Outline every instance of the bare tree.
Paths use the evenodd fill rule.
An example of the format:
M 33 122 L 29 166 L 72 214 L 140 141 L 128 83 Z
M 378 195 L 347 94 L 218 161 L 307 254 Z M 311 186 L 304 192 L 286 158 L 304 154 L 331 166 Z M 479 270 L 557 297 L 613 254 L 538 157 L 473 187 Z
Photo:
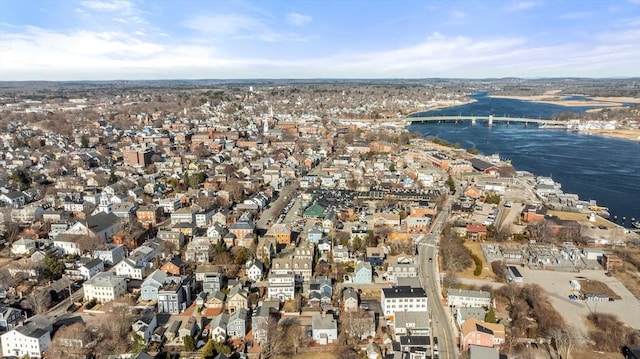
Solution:
M 93 338 L 85 323 L 81 322 L 77 322 L 70 325 L 63 326 L 57 330 L 53 338 L 51 347 L 47 351 L 47 357 L 53 359 L 82 358 L 87 354 L 89 354 L 89 347 L 93 339 Z
M 133 317 L 129 311 L 130 305 L 122 304 L 124 305 L 115 306 L 112 312 L 102 314 L 93 324 L 101 335 L 96 346 L 96 352 L 103 353 L 126 352 L 131 342 L 128 337 L 131 330 L 131 325 Z
M 34 290 L 33 294 L 31 298 L 31 301 L 33 305 L 33 309 L 34 313 L 39 314 L 43 314 L 51 307 L 52 301 L 51 294 L 48 288 L 38 288 L 40 289 Z
M 529 226 L 529 229 L 534 239 L 539 242 L 545 243 L 549 243 L 553 241 L 554 237 L 553 230 L 551 224 L 548 220 L 544 220 L 537 224 Z
M 448 238 L 443 238 L 440 243 L 440 249 L 444 267 L 448 271 L 460 271 L 472 265 L 473 261 L 469 250 L 464 245 L 463 241 L 453 235 L 449 235 Z
M 97 236 L 93 235 L 81 235 L 76 241 L 79 250 L 83 253 L 91 253 L 105 243 L 103 240 Z
M 508 299 L 509 301 L 509 305 L 514 305 L 516 298 L 520 295 L 521 289 L 519 286 L 513 283 L 510 283 L 499 288 L 497 292 L 498 294 Z
M 444 288 L 455 288 L 460 286 L 460 282 L 456 274 L 452 272 L 449 272 L 444 276 L 442 280 L 442 286 L 444 291 Z
M 341 318 L 341 324 L 342 330 L 347 336 L 347 340 L 352 343 L 357 343 L 366 338 L 370 334 L 371 326 L 373 323 L 373 318 L 369 313 L 361 309 L 357 311 L 344 313 Z
M 568 326 L 556 326 L 558 327 L 551 328 L 548 332 L 557 351 L 559 358 L 569 359 L 570 355 L 573 350 L 579 343 L 579 337 L 575 328 Z
M 265 342 L 261 344 L 261 357 L 265 359 L 270 359 L 285 356 L 293 355 L 293 349 L 291 345 L 289 345 L 287 337 L 289 328 L 278 324 L 278 319 L 274 317 L 270 317 L 268 322 L 267 337 Z

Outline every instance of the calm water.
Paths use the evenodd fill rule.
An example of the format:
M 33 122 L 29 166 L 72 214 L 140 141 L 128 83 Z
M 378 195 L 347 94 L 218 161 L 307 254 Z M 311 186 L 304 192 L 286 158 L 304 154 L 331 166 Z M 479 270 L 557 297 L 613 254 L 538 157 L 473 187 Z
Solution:
M 628 227 L 632 218 L 640 219 L 640 146 L 637 142 L 620 140 L 559 130 L 546 130 L 531 126 L 497 123 L 492 127 L 479 123 L 473 126 L 467 121 L 463 123 L 435 123 L 413 124 L 407 130 L 420 132 L 425 136 L 436 136 L 451 143 L 460 143 L 463 148 L 476 148 L 483 154 L 499 153 L 501 158 L 510 159 L 517 170 L 528 171 L 536 175 L 549 176 L 561 184 L 565 193 L 577 193 L 583 200 L 596 199 L 599 205 L 608 206 L 612 216 L 618 216 L 618 223 L 624 216 Z M 475 96 L 478 102 L 461 106 L 421 113 L 422 116 L 439 115 L 487 115 L 540 118 L 549 118 L 559 112 L 582 112 L 589 107 L 567 107 L 505 99 L 491 99 L 480 94 Z

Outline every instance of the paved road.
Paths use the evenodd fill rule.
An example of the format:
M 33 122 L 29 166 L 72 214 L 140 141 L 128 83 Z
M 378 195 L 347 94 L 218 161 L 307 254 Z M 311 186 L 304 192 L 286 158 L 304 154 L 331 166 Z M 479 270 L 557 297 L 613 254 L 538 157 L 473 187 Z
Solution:
M 442 210 L 435 219 L 430 233 L 422 239 L 418 248 L 421 281 L 429 299 L 428 313 L 431 320 L 432 337 L 438 337 L 438 348 L 439 358 L 450 359 L 454 359 L 458 357 L 458 351 L 456 343 L 456 338 L 452 324 L 452 317 L 448 314 L 442 301 L 439 277 L 438 260 L 438 252 L 437 248 L 440 234 L 446 220 L 450 215 L 451 203 L 448 198 Z
M 256 224 L 258 231 L 266 231 L 269 227 L 267 223 L 269 219 L 275 224 L 281 214 L 281 212 L 276 213 L 275 209 L 285 207 L 296 193 L 299 187 L 299 181 L 297 178 L 281 190 L 278 199 L 262 212 Z M 296 203 L 287 214 L 286 219 L 282 222 L 286 223 L 290 223 L 292 219 L 296 217 L 295 213 L 300 208 L 300 200 L 297 198 Z M 312 169 L 309 173 L 311 175 L 318 175 L 322 170 L 324 166 L 331 157 L 328 157 L 327 159 Z

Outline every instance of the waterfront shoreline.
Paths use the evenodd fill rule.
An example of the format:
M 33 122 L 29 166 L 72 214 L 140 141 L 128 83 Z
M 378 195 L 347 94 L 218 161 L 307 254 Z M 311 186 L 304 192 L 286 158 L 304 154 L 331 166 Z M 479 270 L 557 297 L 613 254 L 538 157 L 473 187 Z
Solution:
M 587 130 L 579 130 L 580 133 L 596 135 L 613 138 L 627 140 L 631 141 L 640 142 L 640 129 L 617 129 L 613 130 L 603 129 L 591 129 Z
M 584 97 L 590 100 L 571 100 L 563 99 L 564 96 L 559 96 L 553 93 L 547 93 L 542 95 L 521 96 L 511 95 L 497 95 L 493 94 L 486 96 L 493 98 L 510 99 L 533 102 L 543 103 L 571 107 L 580 107 L 584 106 L 610 108 L 623 108 L 625 103 L 631 103 L 640 104 L 640 98 L 622 97 Z

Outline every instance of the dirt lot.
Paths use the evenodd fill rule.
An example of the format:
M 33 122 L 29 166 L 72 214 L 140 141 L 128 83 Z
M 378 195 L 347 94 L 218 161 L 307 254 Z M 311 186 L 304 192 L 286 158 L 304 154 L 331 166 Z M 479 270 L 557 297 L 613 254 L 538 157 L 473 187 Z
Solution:
M 619 280 L 635 297 L 635 298 L 640 300 L 640 275 L 634 271 L 628 269 L 623 271 L 616 271 L 612 272 L 613 276 Z
M 585 294 L 587 293 L 594 294 L 602 294 L 606 295 L 611 298 L 618 300 L 623 299 L 610 289 L 605 283 L 595 280 L 584 279 L 586 280 L 579 280 L 581 287 L 581 292 Z
M 611 313 L 618 316 L 620 320 L 628 324 L 633 328 L 640 329 L 640 316 L 628 314 L 640 312 L 640 302 L 616 277 L 607 277 L 603 270 L 584 270 L 578 273 L 537 270 L 533 270 L 526 268 L 519 268 L 524 278 L 524 283 L 537 283 L 546 291 L 554 307 L 568 323 L 582 323 L 584 318 L 591 312 Z M 597 281 L 602 282 L 623 299 L 607 302 L 572 301 L 568 297 L 571 292 L 570 279 Z M 578 327 L 582 332 L 586 334 L 583 327 Z
M 293 359 L 337 359 L 338 357 L 336 354 L 328 352 L 308 352 L 310 353 L 305 353 L 299 354 L 293 357 Z

